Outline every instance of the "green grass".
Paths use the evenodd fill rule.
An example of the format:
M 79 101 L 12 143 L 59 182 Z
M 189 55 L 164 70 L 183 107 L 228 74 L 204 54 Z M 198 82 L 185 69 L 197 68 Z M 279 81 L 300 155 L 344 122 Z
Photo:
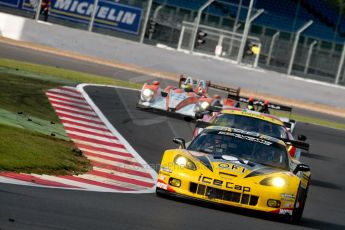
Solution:
M 114 85 L 140 89 L 141 85 L 105 77 L 52 67 L 5 59 L 0 59 L 0 133 L 1 137 L 0 142 L 0 170 L 4 170 L 29 173 L 50 174 L 72 174 L 85 172 L 91 167 L 89 161 L 84 157 L 73 152 L 74 145 L 68 139 L 56 114 L 51 106 L 45 93 L 49 89 L 58 87 L 64 85 L 76 85 L 79 83 L 88 83 Z M 52 133 L 56 134 L 55 138 L 48 135 Z
M 21 114 L 20 114 L 3 109 L 0 108 L 0 124 L 29 130 L 41 133 L 42 134 L 54 136 L 61 139 L 68 140 L 70 140 L 69 139 L 62 125 L 58 122 L 53 122 L 35 117 L 26 115 L 25 113 Z
M 20 73 L 20 75 L 29 77 L 34 78 L 44 79 L 51 82 L 55 82 L 62 83 L 70 85 L 80 83 L 84 83 L 103 84 L 120 86 L 139 89 L 143 85 L 119 80 L 113 78 L 90 74 L 53 67 L 41 65 L 33 64 L 30 63 L 0 58 L 0 71 L 11 73 Z
M 307 123 L 316 124 L 324 126 L 329 127 L 340 129 L 344 129 L 345 131 L 345 125 L 344 123 L 340 123 L 317 118 L 304 116 L 297 114 L 292 113 L 290 118 L 295 120 L 299 122 L 303 122 Z M 287 117 L 289 117 L 289 114 L 287 113 L 276 111 L 272 111 L 272 114 L 276 116 Z
M 19 172 L 45 174 L 76 174 L 88 171 L 90 167 L 89 161 L 84 157 L 72 151 L 74 146 L 70 141 L 66 141 L 26 130 L 18 128 L 0 125 L 0 170 L 3 170 Z
M 59 84 L 52 82 L 36 79 L 24 77 L 23 76 L 5 73 L 0 72 L 0 108 L 16 113 L 20 112 L 27 116 L 39 117 L 39 118 L 51 121 L 58 122 L 58 118 L 51 106 L 45 93 L 49 89 L 54 88 L 60 86 Z
M 58 118 L 50 104 L 45 93 L 48 89 L 55 88 L 61 84 L 44 79 L 29 77 L 25 74 L 21 75 L 19 70 L 15 74 L 0 71 L 0 170 L 12 171 L 29 173 L 50 174 L 72 174 L 86 172 L 91 168 L 89 161 L 81 155 L 76 154 L 71 150 L 75 148 L 73 143 L 69 141 L 60 123 Z M 53 132 L 57 138 L 49 136 Z

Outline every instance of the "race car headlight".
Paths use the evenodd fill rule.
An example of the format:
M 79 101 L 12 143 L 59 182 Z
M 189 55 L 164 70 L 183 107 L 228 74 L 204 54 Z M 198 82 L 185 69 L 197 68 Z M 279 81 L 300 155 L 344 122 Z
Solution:
M 278 187 L 282 187 L 285 186 L 286 182 L 282 177 L 270 177 L 272 178 L 267 178 L 263 179 L 260 183 L 262 185 Z
M 179 156 L 175 157 L 174 163 L 179 166 L 182 167 L 184 167 L 191 170 L 196 170 L 196 165 L 190 160 L 183 156 L 177 155 Z
M 285 184 L 285 180 L 283 178 L 279 177 L 276 177 L 272 179 L 272 185 L 276 187 L 283 187 Z
M 194 106 L 194 111 L 197 112 L 204 111 L 210 106 L 209 102 L 205 101 L 197 103 L 195 107 Z
M 201 103 L 201 107 L 204 111 L 205 110 L 209 107 L 210 104 L 206 101 L 205 101 Z
M 154 94 L 154 93 L 155 92 L 150 89 L 144 89 L 141 94 L 141 96 L 142 100 L 146 101 L 150 101 L 152 98 Z

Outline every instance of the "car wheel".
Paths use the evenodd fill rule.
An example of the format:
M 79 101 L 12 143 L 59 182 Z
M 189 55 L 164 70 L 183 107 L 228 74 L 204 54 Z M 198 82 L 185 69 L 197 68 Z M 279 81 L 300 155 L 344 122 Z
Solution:
M 309 184 L 308 184 L 306 189 L 303 189 L 300 184 L 299 187 L 297 195 L 297 198 L 294 207 L 293 213 L 289 220 L 292 224 L 299 224 L 300 221 L 302 217 L 306 201 Z
M 164 193 L 164 190 L 156 188 L 156 192 L 155 192 L 157 197 L 166 198 L 170 197 L 168 195 Z

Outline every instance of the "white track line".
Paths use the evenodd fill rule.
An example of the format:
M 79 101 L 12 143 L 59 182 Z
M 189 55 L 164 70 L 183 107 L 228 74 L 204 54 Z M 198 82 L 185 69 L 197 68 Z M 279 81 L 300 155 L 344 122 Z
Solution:
M 68 185 L 78 187 L 82 189 L 86 189 L 92 191 L 97 191 L 110 192 L 114 192 L 114 190 L 112 189 L 99 186 L 77 181 L 67 179 L 59 177 L 46 175 L 39 175 L 44 179 L 51 180 Z
M 55 108 L 55 111 L 60 114 L 57 114 L 62 117 L 71 116 L 78 118 L 86 119 L 91 120 L 97 122 L 103 122 L 97 117 L 94 116 L 96 115 L 91 116 L 83 115 L 75 113 L 68 112 L 61 110 Z
M 97 151 L 82 147 L 79 147 L 80 150 L 83 151 L 92 153 L 108 157 L 116 158 L 122 160 L 124 160 L 136 163 L 137 162 L 135 158 L 122 156 L 121 155 L 117 155 L 112 153 L 108 153 L 100 151 Z
M 59 99 L 63 101 L 63 100 L 67 100 L 82 104 L 83 105 L 87 105 L 84 100 L 81 100 L 73 98 L 66 96 L 62 96 L 62 95 L 49 92 L 45 93 L 49 96 L 53 96 L 58 98 Z
M 58 93 L 65 94 L 67 96 L 80 97 L 82 100 L 82 97 L 80 93 L 76 91 L 75 93 L 65 90 L 56 88 L 55 89 L 51 89 L 47 91 L 53 93 Z
M 109 128 L 104 125 L 91 123 L 84 121 L 71 118 L 59 116 L 60 119 L 69 121 L 82 124 L 90 126 L 94 126 L 96 128 L 108 129 Z
M 33 186 L 37 185 L 37 184 L 21 180 L 17 179 L 10 178 L 2 176 L 0 176 L 0 181 L 1 183 L 16 184 L 20 185 Z
M 82 144 L 87 146 L 100 148 L 107 149 L 113 151 L 115 151 L 123 153 L 130 153 L 125 149 L 120 147 L 116 147 L 105 145 L 94 143 L 93 143 L 86 141 L 76 139 L 72 138 L 71 139 L 77 144 Z
M 95 175 L 87 174 L 83 174 L 76 177 L 99 182 L 106 184 L 118 186 L 126 189 L 130 189 L 139 191 L 145 189 L 146 189 L 146 187 L 129 183 L 118 181 Z
M 143 177 L 138 175 L 134 175 L 123 172 L 120 172 L 115 170 L 111 170 L 103 168 L 98 167 L 94 167 L 94 170 L 100 171 L 106 173 L 113 175 L 116 175 L 128 178 L 133 179 L 139 180 L 144 182 L 153 183 L 153 180 L 150 178 Z
M 109 132 L 96 129 L 89 128 L 82 126 L 66 123 L 63 125 L 68 128 L 77 129 L 78 129 L 91 132 L 97 133 L 103 135 L 108 135 L 106 136 L 117 138 Z M 67 129 L 66 132 L 69 132 Z
M 95 116 L 96 114 L 92 111 L 85 110 L 77 108 L 70 106 L 72 107 L 57 104 L 53 103 L 52 104 L 55 109 L 67 109 L 73 111 L 82 113 L 87 114 L 89 114 Z
M 89 134 L 79 132 L 75 131 L 71 131 L 68 130 L 66 131 L 68 134 L 72 134 L 80 136 L 82 139 L 83 137 L 92 139 L 101 141 L 108 142 L 110 144 L 123 144 L 119 141 L 115 141 L 117 140 L 107 138 L 105 137 L 101 137 Z
M 85 104 L 81 104 L 77 102 L 71 102 L 64 100 L 53 98 L 49 97 L 49 95 L 47 95 L 49 100 L 53 106 L 56 103 L 62 103 L 77 107 L 89 109 L 91 109 L 91 107 L 89 105 Z
M 115 166 L 120 167 L 122 168 L 131 170 L 146 173 L 148 173 L 147 170 L 142 167 L 131 165 L 124 163 L 116 162 L 100 158 L 99 157 L 87 156 L 88 159 L 96 161 L 100 163 L 104 163 L 106 164 Z

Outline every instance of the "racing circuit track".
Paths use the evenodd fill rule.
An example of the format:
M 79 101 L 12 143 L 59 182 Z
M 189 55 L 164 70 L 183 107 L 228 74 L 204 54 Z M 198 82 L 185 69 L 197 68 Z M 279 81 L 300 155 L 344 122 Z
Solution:
M 208 229 L 234 225 L 241 226 L 245 229 L 297 229 L 304 227 L 331 229 L 345 229 L 343 202 L 345 184 L 342 176 L 345 159 L 342 149 L 345 132 L 304 124 L 298 124 L 296 133 L 304 133 L 309 137 L 311 145 L 310 153 L 303 156 L 303 160 L 312 166 L 313 179 L 305 212 L 301 227 L 278 222 L 250 213 L 243 213 L 236 210 L 220 209 L 160 198 L 153 194 L 120 194 L 87 192 L 29 187 L 2 184 L 0 190 L 0 229 L 7 229 Z M 92 99 L 118 131 L 125 137 L 147 162 L 154 166 L 159 164 L 162 153 L 166 147 L 175 147 L 171 140 L 175 136 L 190 138 L 192 125 L 183 121 L 157 116 L 149 113 L 136 110 L 135 105 L 139 92 L 121 89 L 98 87 L 85 87 Z
M 300 226 L 292 225 L 273 220 L 268 217 L 250 213 L 244 213 L 235 209 L 223 209 L 197 204 L 160 198 L 153 194 L 124 194 L 91 192 L 1 184 L 0 189 L 0 229 L 125 229 L 228 229 L 232 228 L 253 229 L 345 229 L 345 213 L 344 208 L 345 182 L 344 178 L 345 158 L 344 148 L 345 132 L 313 125 L 298 123 L 295 134 L 305 134 L 308 138 L 311 145 L 310 153 L 303 154 L 302 161 L 310 165 L 312 170 L 312 182 L 303 218 Z M 193 125 L 180 120 L 158 116 L 153 114 L 136 110 L 135 105 L 138 95 L 137 91 L 103 87 L 90 86 L 85 88 L 91 98 L 112 124 L 128 141 L 145 160 L 157 170 L 164 149 L 177 146 L 170 141 L 175 136 L 190 138 Z

